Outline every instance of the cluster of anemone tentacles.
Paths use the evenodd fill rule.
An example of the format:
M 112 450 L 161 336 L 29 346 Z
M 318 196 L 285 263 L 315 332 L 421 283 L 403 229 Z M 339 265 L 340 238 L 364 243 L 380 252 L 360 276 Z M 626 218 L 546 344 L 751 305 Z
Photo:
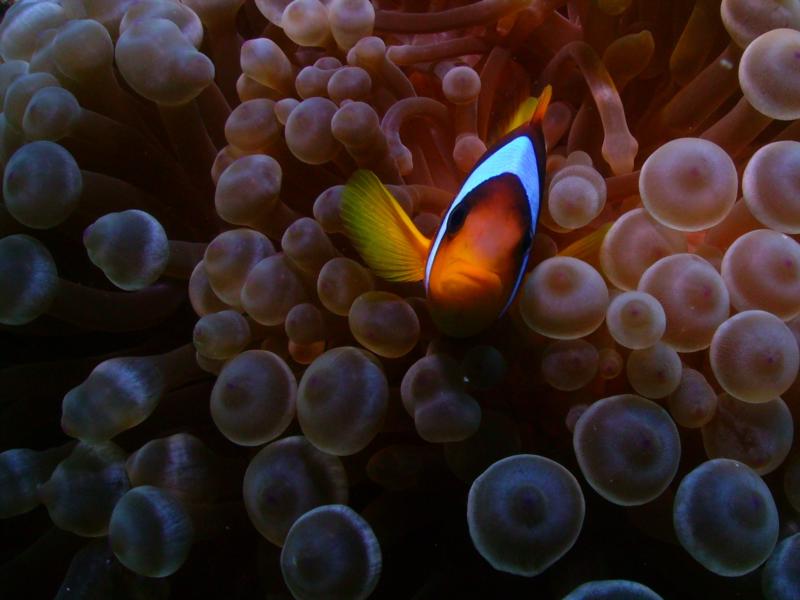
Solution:
M 17 0 L 0 22 L 0 325 L 0 391 L 0 530 L 3 540 L 0 589 L 58 598 L 262 597 L 310 599 L 471 597 L 636 598 L 729 596 L 784 600 L 800 598 L 800 456 L 792 439 L 800 408 L 800 1 L 786 0 Z M 377 173 L 423 233 L 431 236 L 460 184 L 517 104 L 550 84 L 554 95 L 542 127 L 549 154 L 539 226 L 518 300 L 487 332 L 463 340 L 436 332 L 420 284 L 394 284 L 375 278 L 345 237 L 339 212 L 345 182 L 359 167 Z

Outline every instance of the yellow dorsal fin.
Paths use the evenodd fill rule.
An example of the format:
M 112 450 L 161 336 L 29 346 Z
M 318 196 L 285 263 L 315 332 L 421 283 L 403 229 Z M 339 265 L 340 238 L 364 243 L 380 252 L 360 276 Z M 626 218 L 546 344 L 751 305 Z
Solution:
M 606 235 L 611 227 L 612 223 L 607 223 L 582 238 L 574 242 L 558 252 L 558 256 L 568 256 L 580 259 L 588 262 L 592 262 L 597 259 L 600 247 Z
M 505 135 L 509 133 L 524 124 L 529 122 L 534 114 L 538 105 L 538 99 L 534 97 L 528 97 L 522 101 L 513 114 L 509 122 L 502 133 Z
M 377 275 L 389 281 L 418 281 L 423 279 L 428 253 L 431 243 L 416 227 L 394 197 L 371 171 L 359 170 L 350 179 L 344 189 L 340 214 L 347 236 L 364 260 Z
M 543 120 L 552 96 L 552 87 L 547 84 L 538 98 L 537 103 L 530 119 L 530 124 L 533 126 L 540 126 Z
M 552 93 L 552 89 L 549 84 L 544 89 L 539 97 L 526 97 L 520 101 L 517 107 L 512 113 L 508 121 L 499 127 L 491 136 L 489 142 L 492 146 L 495 141 L 527 123 L 534 125 L 539 125 L 543 118 L 546 110 L 549 104 Z

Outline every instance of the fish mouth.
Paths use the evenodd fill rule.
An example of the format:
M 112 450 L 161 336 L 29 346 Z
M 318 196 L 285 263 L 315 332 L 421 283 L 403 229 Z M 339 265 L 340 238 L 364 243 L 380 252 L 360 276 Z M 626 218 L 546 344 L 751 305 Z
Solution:
M 441 331 L 453 337 L 468 337 L 481 331 L 490 325 L 498 316 L 503 305 L 501 278 L 494 273 L 464 262 L 466 268 L 452 269 L 431 290 L 430 300 L 431 316 Z
M 465 300 L 483 298 L 496 298 L 499 294 L 502 287 L 502 283 L 499 276 L 489 270 L 478 268 L 466 261 L 459 261 L 453 264 L 447 275 L 443 276 L 439 288 L 443 296 Z

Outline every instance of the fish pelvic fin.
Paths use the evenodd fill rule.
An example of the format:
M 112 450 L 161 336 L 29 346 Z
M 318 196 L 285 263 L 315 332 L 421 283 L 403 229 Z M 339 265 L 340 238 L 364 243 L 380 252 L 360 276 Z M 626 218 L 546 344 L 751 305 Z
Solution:
M 349 180 L 344 188 L 340 214 L 348 238 L 371 269 L 380 277 L 389 281 L 402 282 L 412 282 L 424 279 L 426 261 L 431 243 L 416 227 L 397 201 L 372 171 L 358 169 Z

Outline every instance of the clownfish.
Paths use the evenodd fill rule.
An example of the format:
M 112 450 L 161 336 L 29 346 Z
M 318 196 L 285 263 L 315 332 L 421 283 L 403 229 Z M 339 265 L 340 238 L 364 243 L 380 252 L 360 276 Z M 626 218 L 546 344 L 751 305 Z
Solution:
M 468 337 L 486 329 L 511 306 L 523 280 L 539 217 L 544 183 L 546 150 L 541 126 L 551 95 L 548 85 L 538 99 L 530 98 L 520 106 L 511 122 L 510 131 L 487 150 L 467 176 L 461 188 L 443 215 L 436 234 L 430 240 L 419 231 L 395 198 L 371 171 L 359 170 L 349 180 L 344 188 L 340 213 L 346 235 L 371 269 L 379 276 L 389 281 L 408 282 L 423 280 L 432 318 L 442 332 L 455 337 Z

